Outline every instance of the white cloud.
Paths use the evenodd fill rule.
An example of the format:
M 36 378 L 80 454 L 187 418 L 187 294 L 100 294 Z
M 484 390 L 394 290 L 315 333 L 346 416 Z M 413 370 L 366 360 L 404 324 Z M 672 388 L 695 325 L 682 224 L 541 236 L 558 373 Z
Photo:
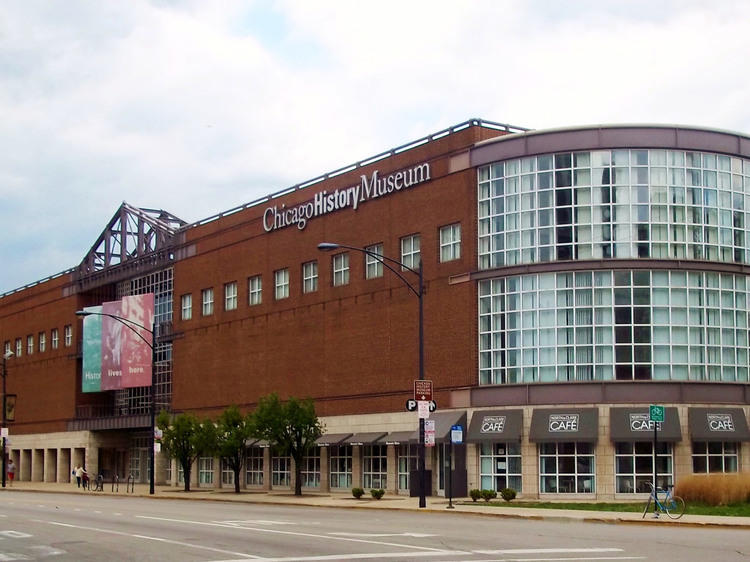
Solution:
M 0 235 L 1 292 L 78 264 L 122 200 L 138 206 L 166 209 L 188 221 L 197 220 L 472 117 L 538 128 L 600 122 L 672 122 L 750 131 L 750 82 L 742 58 L 750 49 L 746 27 L 750 6 L 744 2 L 473 1 L 287 2 L 140 2 L 6 2 L 0 24 Z

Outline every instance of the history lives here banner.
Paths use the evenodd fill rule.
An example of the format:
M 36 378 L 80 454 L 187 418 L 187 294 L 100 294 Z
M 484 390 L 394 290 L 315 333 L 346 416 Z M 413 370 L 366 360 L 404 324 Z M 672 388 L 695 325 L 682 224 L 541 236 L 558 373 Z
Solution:
M 83 392 L 95 392 L 150 385 L 152 365 L 152 329 L 154 318 L 154 301 L 153 294 L 124 297 L 122 300 L 103 303 L 98 313 L 85 317 L 84 328 L 84 345 Z M 88 322 L 95 317 L 101 319 L 98 327 Z M 85 310 L 95 312 L 94 308 Z M 97 381 L 97 363 L 99 376 Z

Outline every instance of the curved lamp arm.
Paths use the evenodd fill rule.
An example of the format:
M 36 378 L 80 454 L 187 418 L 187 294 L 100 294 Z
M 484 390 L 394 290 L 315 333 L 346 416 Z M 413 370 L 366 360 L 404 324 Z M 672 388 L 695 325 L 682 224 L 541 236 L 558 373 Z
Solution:
M 150 333 L 152 337 L 152 342 L 155 335 L 153 330 L 146 327 L 132 320 L 112 314 L 83 310 L 79 310 L 75 312 L 76 316 L 83 317 L 94 315 L 99 316 L 105 316 L 113 319 L 119 322 L 131 330 L 153 350 L 154 348 L 153 343 L 148 341 L 136 328 L 140 328 Z

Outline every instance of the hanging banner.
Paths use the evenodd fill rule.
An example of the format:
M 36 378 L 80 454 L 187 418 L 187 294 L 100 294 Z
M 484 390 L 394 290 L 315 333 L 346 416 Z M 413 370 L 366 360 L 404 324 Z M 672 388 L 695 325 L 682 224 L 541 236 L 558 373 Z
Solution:
M 101 354 L 101 391 L 122 389 L 121 355 L 123 323 L 114 317 L 120 317 L 120 301 L 103 302 L 102 308 L 102 315 Z
M 152 335 L 151 330 L 154 320 L 154 301 L 153 294 L 124 297 L 121 302 L 120 314 L 127 322 L 130 329 L 123 326 L 121 332 L 121 365 L 122 379 L 121 384 L 122 388 L 150 386 L 151 382 L 152 360 Z
M 101 392 L 101 378 L 102 356 L 101 342 L 102 326 L 101 306 L 88 307 L 83 310 L 96 313 L 83 318 L 83 342 L 82 381 L 82 392 Z

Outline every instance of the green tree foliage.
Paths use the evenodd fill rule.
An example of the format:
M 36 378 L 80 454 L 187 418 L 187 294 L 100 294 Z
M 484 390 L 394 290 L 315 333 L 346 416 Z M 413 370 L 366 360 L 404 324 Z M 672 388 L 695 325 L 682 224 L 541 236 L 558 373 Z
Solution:
M 252 435 L 251 416 L 243 416 L 237 406 L 232 405 L 223 412 L 217 421 L 217 444 L 216 451 L 218 455 L 224 458 L 234 473 L 234 481 L 235 493 L 240 493 L 240 474 L 244 461 L 247 441 Z
M 314 448 L 316 439 L 322 435 L 322 426 L 315 412 L 314 404 L 311 399 L 300 400 L 292 397 L 283 403 L 275 392 L 260 399 L 258 406 L 252 414 L 253 433 L 255 437 L 266 440 L 274 446 L 281 454 L 290 456 L 294 460 L 295 466 L 295 495 L 301 495 L 301 470 L 304 456 Z
M 177 460 L 183 468 L 184 478 L 184 491 L 190 491 L 190 477 L 192 464 L 200 456 L 206 454 L 213 454 L 216 448 L 217 437 L 215 424 L 209 420 L 202 421 L 192 414 L 179 414 L 173 418 L 167 412 L 163 411 L 159 414 L 157 421 L 157 427 L 162 430 L 163 434 L 161 441 L 163 447 L 168 456 Z

